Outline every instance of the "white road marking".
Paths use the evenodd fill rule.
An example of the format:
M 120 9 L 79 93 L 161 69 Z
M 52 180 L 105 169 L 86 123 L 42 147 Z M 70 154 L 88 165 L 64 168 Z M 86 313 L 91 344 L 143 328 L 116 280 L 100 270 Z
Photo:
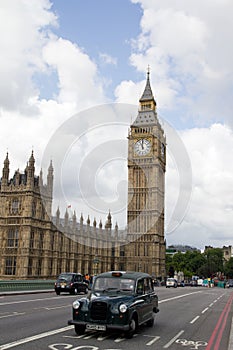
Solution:
M 104 336 L 103 334 L 101 335 L 99 335 L 97 339 L 98 341 L 102 341 L 110 337 L 112 335 L 110 334 Z
M 91 332 L 88 336 L 87 333 L 84 337 L 84 339 L 90 339 L 94 337 L 95 335 L 96 337 L 96 332 L 92 333 Z
M 123 341 L 127 338 L 121 337 L 118 338 L 113 341 L 116 343 L 118 343 Z
M 199 319 L 200 316 L 196 316 L 191 322 L 190 320 L 190 324 L 192 324 L 198 319 Z
M 165 348 L 165 349 L 170 347 L 180 336 L 180 335 L 184 333 L 184 330 L 182 330 L 174 337 L 166 344 L 165 344 L 163 348 Z
M 63 298 L 69 298 L 73 297 L 74 299 L 74 295 L 65 295 L 63 296 L 58 296 L 47 298 L 41 298 L 29 300 L 22 300 L 9 302 L 8 300 L 8 302 L 4 302 L 0 303 L 0 306 L 5 305 L 21 304 L 22 303 L 35 302 L 40 301 L 51 300 L 55 299 L 57 300 Z M 81 298 L 81 295 L 80 296 Z
M 69 307 L 70 309 L 71 305 L 64 305 L 64 306 L 50 307 L 45 307 L 42 309 L 50 310 L 54 310 L 62 308 L 66 308 Z
M 3 315 L 5 316 L 0 316 L 0 318 L 5 318 L 9 317 L 16 316 L 24 315 L 26 313 L 24 312 L 21 313 L 15 312 L 13 314 Z
M 51 331 L 42 333 L 37 335 L 21 339 L 10 343 L 6 344 L 0 346 L 0 350 L 4 350 L 9 349 L 16 346 L 27 343 L 33 341 L 50 336 L 56 334 L 64 332 L 68 330 L 73 329 L 73 326 L 68 326 L 66 327 L 65 327 Z
M 174 297 L 166 299 L 164 299 L 158 302 L 160 304 L 164 302 L 170 301 L 172 300 L 179 299 L 184 297 L 189 296 L 193 294 L 200 293 L 202 293 L 202 291 L 199 291 L 195 292 L 189 293 Z
M 209 307 L 205 308 L 202 312 L 203 315 L 209 308 L 207 308 Z
M 160 336 L 155 336 L 143 335 L 147 337 L 151 337 L 154 338 L 145 344 L 148 346 L 149 346 L 153 344 L 158 340 L 160 339 Z

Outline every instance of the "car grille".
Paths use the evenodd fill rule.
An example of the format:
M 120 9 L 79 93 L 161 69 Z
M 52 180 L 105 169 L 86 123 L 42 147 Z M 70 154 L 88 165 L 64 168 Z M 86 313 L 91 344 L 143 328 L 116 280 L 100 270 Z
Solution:
M 106 302 L 94 301 L 93 301 L 91 306 L 90 313 L 92 319 L 95 320 L 106 320 L 107 316 L 107 304 Z

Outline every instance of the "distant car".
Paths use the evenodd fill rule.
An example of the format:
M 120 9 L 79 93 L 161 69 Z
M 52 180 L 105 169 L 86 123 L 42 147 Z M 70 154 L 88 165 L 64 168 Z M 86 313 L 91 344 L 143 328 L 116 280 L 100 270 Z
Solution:
M 185 287 L 185 282 L 183 281 L 179 281 L 178 283 L 178 287 Z
M 198 286 L 197 280 L 191 280 L 190 282 L 190 286 L 196 286 L 194 287 Z
M 80 298 L 73 302 L 73 319 L 68 321 L 68 325 L 74 325 L 76 334 L 83 334 L 85 330 L 100 331 L 117 331 L 125 333 L 126 337 L 131 338 L 139 325 L 146 324 L 151 327 L 153 327 L 155 315 L 159 311 L 158 306 L 158 297 L 154 290 L 151 276 L 147 273 L 127 271 L 111 271 L 99 274 L 95 277 L 91 293 L 86 297 Z
M 73 294 L 83 293 L 87 294 L 88 292 L 88 281 L 85 280 L 83 275 L 80 273 L 76 273 L 64 272 L 59 275 L 56 281 L 54 286 L 56 294 L 58 295 L 62 292 Z
M 203 286 L 203 278 L 202 280 L 201 278 L 197 280 L 197 286 Z
M 226 282 L 226 286 L 224 287 L 229 288 L 233 288 L 233 280 L 231 280 L 233 279 L 229 280 Z
M 174 278 L 167 278 L 166 283 L 166 288 L 168 288 L 172 287 L 177 288 L 178 284 L 176 279 Z

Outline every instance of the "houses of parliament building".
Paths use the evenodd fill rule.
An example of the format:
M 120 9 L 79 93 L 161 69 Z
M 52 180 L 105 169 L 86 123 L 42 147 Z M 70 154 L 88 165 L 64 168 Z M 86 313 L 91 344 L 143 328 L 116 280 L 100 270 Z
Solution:
M 54 171 L 52 162 L 48 165 L 47 178 L 44 183 L 42 170 L 39 175 L 35 175 L 35 160 L 33 151 L 28 161 L 24 172 L 15 171 L 14 176 L 10 179 L 10 162 L 8 152 L 5 157 L 0 182 L 0 279 L 14 279 L 55 278 L 59 273 L 67 271 L 94 274 L 110 270 L 130 270 L 147 272 L 159 278 L 163 278 L 166 274 L 165 267 L 165 259 L 166 243 L 164 237 L 164 207 L 166 152 L 166 141 L 163 130 L 157 117 L 156 104 L 150 84 L 150 74 L 148 70 L 145 89 L 139 101 L 139 107 L 137 115 L 134 121 L 130 126 L 128 137 L 128 190 L 127 229 L 119 230 L 117 225 L 112 225 L 111 213 L 106 213 L 106 223 L 98 222 L 82 216 L 77 219 L 75 211 L 70 218 L 67 209 L 62 218 L 58 209 L 53 217 L 52 212 Z

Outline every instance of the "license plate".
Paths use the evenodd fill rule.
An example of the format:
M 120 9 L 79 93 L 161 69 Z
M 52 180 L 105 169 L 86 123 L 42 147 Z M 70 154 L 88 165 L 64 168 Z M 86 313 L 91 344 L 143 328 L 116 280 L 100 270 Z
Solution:
M 87 324 L 86 327 L 87 329 L 92 330 L 106 331 L 106 327 L 105 325 L 91 324 Z

